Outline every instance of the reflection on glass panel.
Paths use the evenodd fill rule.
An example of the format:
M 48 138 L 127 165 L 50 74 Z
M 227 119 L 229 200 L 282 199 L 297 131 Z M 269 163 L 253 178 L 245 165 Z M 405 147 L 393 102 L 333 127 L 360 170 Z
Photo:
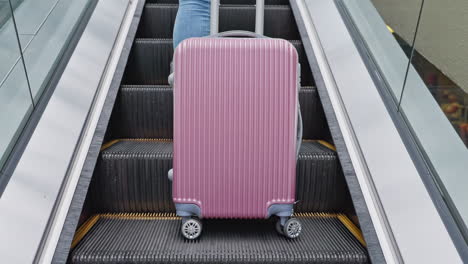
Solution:
M 395 0 L 391 1 L 385 0 L 371 0 L 371 1 L 389 28 L 409 59 L 409 57 L 412 47 L 411 47 L 415 32 L 418 16 L 422 2 L 422 0 Z
M 468 32 L 467 1 L 450 1 L 426 0 L 424 6 L 415 45 L 411 68 L 409 69 L 407 82 L 401 102 L 401 108 L 432 168 L 434 176 L 439 183 L 443 192 L 444 197 L 463 231 L 468 236 L 466 225 L 468 220 L 468 156 Z
M 414 56 L 412 60 L 412 64 L 420 76 L 463 141 L 466 146 L 468 146 L 468 62 L 467 56 L 468 52 L 468 27 L 466 27 L 468 6 L 468 2 L 464 1 L 456 1 L 449 4 L 438 1 L 430 0 L 426 0 L 425 6 L 415 48 Z
M 25 62 L 32 92 L 35 101 L 39 100 L 41 95 L 63 54 L 68 44 L 91 1 L 91 0 L 23 0 L 14 11 L 17 27 L 23 48 Z
M 467 146 L 468 126 L 468 26 L 468 1 L 462 0 L 447 1 L 431 0 L 395 0 L 391 1 L 381 0 L 341 0 L 342 4 L 359 32 L 359 36 L 365 43 L 364 47 L 370 54 L 374 63 L 370 66 L 373 73 L 376 66 L 385 86 L 391 91 L 403 119 L 407 122 L 411 132 L 421 151 L 444 198 L 466 239 L 468 242 L 468 194 L 466 190 L 468 185 L 468 150 Z M 411 57 L 411 64 L 407 63 Z
M 24 126 L 32 110 L 32 101 L 30 96 L 28 83 L 26 78 L 26 74 L 21 59 L 21 54 L 15 29 L 12 20 L 10 4 L 8 1 L 0 1 L 0 33 L 0 104 L 1 108 L 0 115 L 0 168 L 2 167 Z
M 422 0 L 415 0 L 411 1 L 403 0 L 388 1 L 384 0 L 361 1 L 349 0 L 342 0 L 341 2 L 366 44 L 367 49 L 371 54 L 376 65 L 384 75 L 391 93 L 396 101 L 400 98 L 404 82 L 409 61 L 409 54 L 411 50 L 411 46 L 407 44 L 401 48 L 400 43 L 412 43 L 412 41 L 407 42 L 406 40 L 412 40 L 416 29 L 420 7 Z M 390 15 L 394 12 L 400 17 L 397 19 Z

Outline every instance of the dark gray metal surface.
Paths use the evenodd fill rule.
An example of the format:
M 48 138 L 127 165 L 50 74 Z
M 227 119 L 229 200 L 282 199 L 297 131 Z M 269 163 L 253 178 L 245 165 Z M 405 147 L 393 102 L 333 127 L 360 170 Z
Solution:
M 370 257 L 373 263 L 386 263 L 377 235 L 375 230 L 360 186 L 349 154 L 340 128 L 326 88 L 322 74 L 318 66 L 314 51 L 308 34 L 302 17 L 296 1 L 291 1 L 291 7 L 295 15 L 296 21 L 307 56 L 310 65 L 314 76 L 314 78 L 326 116 L 329 128 L 331 132 L 335 146 L 336 146 L 341 165 L 353 203 L 355 211 L 356 211 L 361 229 L 365 238 Z
M 91 194 L 90 198 L 97 212 L 175 212 L 172 200 L 172 187 L 166 173 L 172 168 L 172 142 L 149 140 L 137 140 L 135 141 L 123 141 L 116 143 L 102 152 L 90 190 Z M 341 171 L 336 152 L 315 141 L 305 141 L 301 146 L 297 169 L 297 196 L 296 212 L 342 212 L 347 210 L 351 207 L 349 194 Z
M 116 102 L 116 107 L 112 121 L 112 128 L 113 138 L 146 138 L 173 139 L 173 89 L 169 86 L 160 86 L 148 85 L 144 86 L 136 85 L 126 85 L 121 87 L 120 92 Z
M 71 263 L 75 264 L 94 263 L 219 263 L 353 263 L 368 263 L 368 258 L 364 248 L 337 218 L 327 217 L 319 217 L 301 218 L 303 229 L 301 236 L 296 239 L 288 239 L 278 234 L 275 230 L 273 221 L 221 220 L 203 221 L 203 234 L 199 239 L 192 241 L 185 240 L 180 234 L 180 220 L 157 220 L 115 219 L 105 217 L 100 219 L 85 238 L 81 241 L 73 252 Z
M 125 76 L 123 80 L 123 84 L 140 85 L 168 85 L 168 77 L 170 73 L 170 66 L 173 56 L 173 43 L 172 39 L 136 39 L 130 55 L 126 69 Z
M 319 99 L 317 88 L 310 86 L 301 87 L 299 94 L 299 101 L 303 124 L 303 139 L 322 139 L 331 142 L 331 137 L 320 98 Z
M 173 133 L 173 94 L 172 90 L 169 86 L 159 85 L 123 85 L 120 90 L 120 94 L 117 98 L 113 115 L 110 125 L 110 138 L 145 138 L 172 139 Z M 327 139 L 331 137 L 329 133 L 322 106 L 320 102 L 316 88 L 308 86 L 309 87 L 301 87 L 299 97 L 304 126 L 303 135 L 303 139 Z
M 147 4 L 144 11 L 144 16 L 141 22 L 137 37 L 142 38 L 172 38 L 174 21 L 177 13 L 178 5 L 174 4 Z M 270 5 L 265 7 L 265 25 L 264 36 L 282 38 L 290 40 L 300 39 L 297 27 L 293 26 L 295 22 L 291 9 L 288 5 Z M 255 31 L 255 6 L 237 5 L 222 5 L 220 8 L 220 32 L 232 30 L 238 30 Z
M 315 142 L 306 141 L 302 143 L 296 167 L 297 174 L 296 193 L 296 198 L 298 201 L 295 208 L 296 212 L 344 212 L 352 208 L 351 200 L 336 152 L 319 143 Z
M 174 212 L 170 183 L 167 178 L 167 172 L 172 166 L 172 142 L 152 140 L 149 138 L 172 138 L 172 90 L 166 84 L 172 52 L 172 31 L 177 5 L 160 4 L 171 0 L 154 0 L 157 4 L 149 4 L 145 8 L 133 50 L 128 61 L 123 82 L 114 109 L 107 136 L 108 140 L 126 138 L 142 138 L 142 140 L 121 141 L 102 151 L 91 184 L 87 201 L 88 207 L 84 215 L 95 212 L 102 213 L 114 212 L 119 213 L 157 213 Z M 298 240 L 288 240 L 276 234 L 273 221 L 250 221 L 234 220 L 205 222 L 202 240 L 191 242 L 184 241 L 179 233 L 180 222 L 172 220 L 125 220 L 101 219 L 70 256 L 71 263 L 323 263 L 368 263 L 367 251 L 336 218 L 310 218 L 303 221 L 304 233 Z M 348 212 L 353 210 L 350 198 L 336 152 L 315 141 L 306 141 L 302 146 L 297 168 L 297 211 Z M 289 39 L 296 46 L 302 65 L 302 88 L 300 94 L 301 109 L 305 124 L 305 137 L 311 139 L 330 139 L 330 134 L 308 63 L 290 7 L 286 6 L 267 6 L 266 34 Z M 221 26 L 229 24 L 230 29 L 241 29 L 254 30 L 254 6 L 223 6 L 221 16 Z M 243 4 L 252 0 L 226 0 Z M 270 0 L 276 3 L 287 4 L 287 0 Z
M 173 43 L 172 39 L 158 39 L 138 38 L 135 41 L 127 66 L 125 76 L 123 83 L 131 85 L 159 85 L 168 84 L 168 76 L 170 72 L 170 62 L 172 61 L 173 47 Z M 301 67 L 301 82 L 302 86 L 310 86 L 314 85 L 314 81 L 301 40 L 290 40 L 298 52 L 299 60 Z
M 115 144 L 102 152 L 93 180 L 90 191 L 90 195 L 91 203 L 97 212 L 175 212 L 174 205 L 172 199 L 172 186 L 167 176 L 169 171 L 172 167 L 172 142 L 142 141 L 123 141 Z

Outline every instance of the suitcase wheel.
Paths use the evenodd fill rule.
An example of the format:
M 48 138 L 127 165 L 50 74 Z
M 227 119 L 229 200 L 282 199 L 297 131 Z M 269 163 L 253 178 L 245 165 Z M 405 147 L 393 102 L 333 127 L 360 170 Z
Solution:
M 201 221 L 197 220 L 199 219 L 189 218 L 191 219 L 184 220 L 182 221 L 181 232 L 183 236 L 187 239 L 192 240 L 197 239 L 201 234 L 202 230 L 202 226 Z
M 285 236 L 290 239 L 297 238 L 300 234 L 302 230 L 302 226 L 299 220 L 295 218 L 290 218 L 283 224 L 285 225 L 281 225 L 281 220 L 276 221 L 276 231 L 280 234 Z

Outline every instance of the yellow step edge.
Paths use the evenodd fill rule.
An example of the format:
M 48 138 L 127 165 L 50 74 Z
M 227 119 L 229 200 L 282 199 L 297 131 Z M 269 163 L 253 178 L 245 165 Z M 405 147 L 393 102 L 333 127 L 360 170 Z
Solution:
M 118 140 L 113 140 L 102 145 L 101 149 L 99 150 L 102 151 L 106 149 L 119 142 L 121 140 L 116 139 Z
M 148 142 L 171 142 L 174 140 L 170 139 L 165 139 L 149 138 L 125 138 L 120 140 L 125 141 L 131 141 Z
M 123 213 L 119 214 L 102 214 L 101 217 L 103 218 L 112 219 L 116 219 L 137 220 L 179 220 L 182 218 L 173 213 Z
M 325 218 L 336 218 L 337 216 L 336 214 L 330 213 L 296 213 L 298 212 L 294 213 L 294 216 L 300 218 L 318 218 L 316 217 Z
M 364 247 L 366 247 L 366 243 L 364 239 L 363 235 L 361 231 L 346 215 L 342 214 L 338 214 L 337 217 L 343 224 L 356 238 Z
M 319 143 L 328 148 L 334 151 L 336 151 L 336 147 L 329 143 L 323 140 L 318 140 L 318 144 Z
M 173 213 L 108 213 L 102 214 L 95 215 L 91 217 L 77 230 L 75 234 L 71 245 L 71 249 L 75 248 L 97 222 L 101 218 L 113 219 L 136 220 L 179 220 L 182 218 Z M 343 214 L 325 213 L 295 213 L 294 216 L 300 218 L 335 218 L 339 219 L 342 223 L 356 238 L 364 247 L 366 247 L 366 243 L 362 234 L 360 230 L 347 216 Z
M 100 152 L 106 149 L 119 142 L 124 141 L 129 141 L 148 142 L 172 142 L 172 139 L 154 139 L 136 138 L 125 138 L 121 139 L 117 139 L 107 142 L 101 146 Z
M 336 147 L 330 143 L 326 142 L 328 141 L 322 140 L 316 140 L 308 139 L 304 139 L 303 142 L 316 142 L 334 151 L 336 151 Z
M 95 215 L 91 217 L 84 223 L 80 227 L 75 233 L 74 237 L 72 241 L 71 248 L 72 249 L 78 244 L 91 229 L 96 223 L 99 220 L 100 216 L 101 215 Z
M 110 141 L 102 145 L 101 150 L 102 151 L 121 141 L 128 141 L 147 142 L 170 142 L 174 141 L 171 139 L 161 139 L 141 138 L 126 138 L 122 139 L 118 139 Z M 305 139 L 302 141 L 307 142 L 317 142 L 330 149 L 334 151 L 336 151 L 336 147 L 326 141 L 322 140 L 313 140 Z

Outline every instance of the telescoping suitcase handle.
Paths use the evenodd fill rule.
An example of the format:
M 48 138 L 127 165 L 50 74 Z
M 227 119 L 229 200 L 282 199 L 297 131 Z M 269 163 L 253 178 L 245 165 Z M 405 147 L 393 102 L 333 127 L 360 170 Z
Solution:
M 264 9 L 265 3 L 264 5 L 265 0 L 256 0 L 256 10 L 255 29 L 255 33 L 259 35 L 263 35 L 264 27 Z M 220 0 L 211 0 L 211 16 L 210 21 L 211 19 L 210 28 L 210 34 L 213 35 L 217 34 L 219 31 L 219 10 Z M 248 36 L 251 37 L 253 36 Z
M 234 37 L 253 38 L 269 38 L 265 36 L 260 34 L 248 31 L 238 30 L 230 30 L 232 31 L 227 31 L 219 33 L 213 34 L 207 37 L 211 38 L 215 38 Z

